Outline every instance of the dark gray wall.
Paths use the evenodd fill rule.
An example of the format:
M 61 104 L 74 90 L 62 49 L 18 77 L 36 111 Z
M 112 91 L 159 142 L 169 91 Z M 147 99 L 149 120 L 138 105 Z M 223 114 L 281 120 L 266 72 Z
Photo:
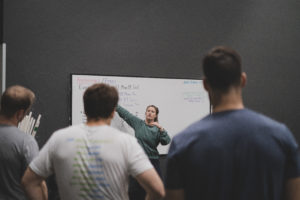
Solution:
M 207 50 L 216 45 L 228 45 L 239 51 L 243 58 L 244 69 L 248 75 L 249 80 L 244 92 L 244 98 L 246 106 L 268 115 L 287 124 L 300 142 L 300 114 L 299 71 L 300 59 L 298 46 L 300 39 L 300 5 L 299 0 L 222 0 L 211 0 L 207 1 L 195 0 L 184 1 L 180 0 L 138 0 L 134 1 L 94 0 L 46 0 L 42 1 L 32 0 L 22 1 L 4 0 L 4 40 L 7 44 L 7 85 L 22 84 L 32 89 L 36 94 L 38 99 L 34 107 L 34 113 L 43 115 L 37 137 L 38 142 L 42 146 L 54 130 L 68 125 L 70 113 L 70 73 L 98 74 L 182 78 L 201 78 L 200 65 L 202 56 Z
M 4 40 L 7 44 L 7 85 L 22 84 L 32 89 L 37 95 L 38 99 L 34 107 L 34 113 L 42 113 L 43 117 L 37 138 L 42 146 L 53 131 L 69 124 L 70 106 L 70 73 L 80 73 L 179 78 L 201 78 L 200 66 L 201 58 L 205 52 L 213 46 L 222 44 L 231 46 L 239 51 L 243 58 L 244 69 L 248 75 L 249 81 L 244 93 L 246 105 L 287 124 L 300 141 L 300 116 L 299 69 L 300 59 L 298 46 L 300 39 L 300 4 L 298 0 L 250 0 L 214 0 L 206 1 L 192 0 L 188 1 L 176 0 L 138 0 L 134 1 L 94 0 L 53 0 L 45 1 L 29 0 L 25 1 L 5 0 L 4 5 Z

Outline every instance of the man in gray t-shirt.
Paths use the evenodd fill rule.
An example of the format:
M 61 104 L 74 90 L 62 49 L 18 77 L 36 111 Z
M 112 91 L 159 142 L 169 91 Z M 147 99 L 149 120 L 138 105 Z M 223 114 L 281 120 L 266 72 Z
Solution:
M 34 157 L 38 155 L 38 146 L 36 142 L 33 137 L 22 132 L 17 128 L 13 126 L 9 125 L 0 124 L 0 179 L 0 199 L 26 199 L 23 191 L 20 184 L 20 181 L 26 168 Z
M 11 86 L 3 94 L 1 98 L 0 123 L 0 200 L 4 200 L 16 199 L 21 200 L 26 198 L 21 186 L 21 179 L 28 165 L 39 152 L 38 145 L 33 137 L 22 132 L 15 126 L 22 120 L 30 108 L 33 102 L 35 97 L 34 93 L 30 90 L 21 86 Z

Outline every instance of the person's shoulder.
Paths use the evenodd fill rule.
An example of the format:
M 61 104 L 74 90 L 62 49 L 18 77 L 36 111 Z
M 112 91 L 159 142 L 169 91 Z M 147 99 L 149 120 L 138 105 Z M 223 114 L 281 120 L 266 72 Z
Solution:
M 231 126 L 238 126 L 243 125 L 250 126 L 258 128 L 264 128 L 269 127 L 269 128 L 273 127 L 279 129 L 285 129 L 285 125 L 275 120 L 270 117 L 256 111 L 252 110 L 248 108 L 243 108 L 245 109 L 232 110 L 214 114 L 212 115 L 215 117 L 221 116 L 222 119 L 219 120 L 222 122 L 230 123 L 232 122 Z M 220 124 L 224 126 L 224 123 Z
M 75 125 L 69 126 L 62 128 L 59 129 L 54 131 L 50 137 L 49 140 L 58 140 L 69 136 L 73 136 L 79 131 L 83 128 L 83 124 L 77 124 Z
M 34 137 L 34 136 L 28 134 L 22 133 L 20 134 L 23 134 L 23 137 L 26 142 L 30 142 L 37 143 L 35 138 Z
M 112 126 L 104 126 L 106 127 L 102 127 L 106 129 L 104 130 L 105 129 L 101 130 L 105 132 L 105 134 L 119 138 L 123 138 L 134 137 L 132 136 L 131 135 L 120 130 Z
M 19 129 L 20 128 L 15 127 L 11 126 L 13 127 L 10 127 L 10 131 L 9 135 L 10 133 L 12 137 L 13 136 L 15 140 L 21 140 L 26 143 L 27 142 L 36 142 L 36 141 L 33 136 L 24 132 Z
M 191 136 L 195 134 L 198 134 L 199 132 L 203 132 L 203 130 L 207 129 L 208 124 L 209 126 L 210 115 L 207 116 L 201 119 L 196 121 L 189 125 L 175 136 L 174 138 L 175 140 L 179 140 L 183 137 Z
M 30 135 L 22 131 L 18 128 L 15 126 L 5 125 L 3 128 L 5 129 L 4 132 L 12 136 L 15 135 L 16 135 L 21 138 L 23 137 L 27 137 L 30 136 Z
M 7 135 L 9 135 L 10 136 L 6 139 L 10 139 L 7 142 L 15 145 L 21 148 L 26 148 L 27 150 L 28 145 L 31 146 L 36 146 L 36 149 L 38 149 L 38 145 L 37 142 L 33 136 L 20 130 L 20 129 L 14 126 L 10 126 L 12 127 L 7 127 Z
M 133 143 L 137 143 L 137 139 L 134 136 L 124 132 L 120 130 L 110 126 L 109 126 L 106 128 L 110 131 L 106 134 L 108 134 L 114 137 L 116 142 L 117 142 L 121 145 L 132 145 Z
M 134 136 L 124 132 L 115 128 L 110 126 L 109 128 L 112 130 L 114 134 L 118 137 L 120 141 L 125 140 L 135 140 L 135 137 Z
M 63 134 L 76 131 L 83 129 L 84 129 L 84 124 L 75 124 L 77 125 L 73 125 L 65 127 L 59 129 L 54 132 L 56 134 Z
M 172 141 L 172 145 L 177 147 L 175 148 L 179 150 L 179 149 L 183 150 L 184 148 L 188 147 L 190 143 L 191 143 L 198 138 L 201 134 L 205 133 L 205 131 L 207 128 L 208 124 L 207 119 L 210 117 L 208 116 L 204 117 L 204 118 L 193 123 L 183 130 L 173 137 Z
M 248 109 L 247 110 L 249 118 L 249 121 L 254 121 L 254 122 L 256 129 L 263 130 L 265 134 L 268 134 L 280 141 L 283 142 L 287 143 L 296 144 L 293 134 L 285 124 L 274 119 L 259 112 Z
M 245 109 L 245 112 L 247 112 L 247 115 L 250 121 L 250 118 L 256 122 L 256 123 L 261 125 L 265 127 L 268 127 L 283 131 L 287 131 L 288 130 L 285 124 L 274 119 L 266 115 L 250 109 Z

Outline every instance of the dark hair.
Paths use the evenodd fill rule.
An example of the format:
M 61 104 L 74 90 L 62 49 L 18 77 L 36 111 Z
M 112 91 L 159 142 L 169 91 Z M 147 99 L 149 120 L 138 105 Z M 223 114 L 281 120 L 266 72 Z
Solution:
M 94 119 L 98 120 L 99 118 L 108 119 L 116 107 L 119 99 L 118 92 L 116 88 L 102 83 L 98 84 L 94 84 L 86 89 L 83 96 L 85 114 L 86 114 L 88 119 Z
M 158 117 L 159 111 L 158 107 L 157 107 L 154 105 L 148 105 L 146 109 L 146 112 L 149 107 L 153 107 L 155 109 L 156 113 L 156 118 L 154 120 L 156 123 L 158 121 Z
M 6 89 L 1 98 L 1 108 L 0 113 L 5 116 L 9 118 L 13 116 L 16 112 L 23 109 L 25 111 L 29 110 L 35 99 L 35 95 L 34 94 L 31 90 L 21 86 L 17 85 L 10 87 Z
M 240 84 L 241 79 L 240 79 L 242 71 L 241 70 L 241 58 L 239 54 L 234 50 L 230 48 L 222 46 L 218 46 L 209 51 L 203 59 L 202 66 L 203 64 L 203 71 L 205 78 L 206 76 L 207 81 L 212 88 L 222 91 L 226 91 L 232 86 L 236 86 Z

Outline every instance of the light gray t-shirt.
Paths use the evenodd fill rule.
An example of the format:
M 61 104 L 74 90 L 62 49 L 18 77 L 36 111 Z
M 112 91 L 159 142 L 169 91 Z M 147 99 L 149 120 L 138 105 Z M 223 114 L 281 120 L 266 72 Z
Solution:
M 0 200 L 5 200 L 16 199 L 21 200 L 26 199 L 25 195 L 21 187 L 21 179 L 27 167 L 34 157 L 38 155 L 39 149 L 37 143 L 33 137 L 25 133 L 20 131 L 17 127 L 6 125 L 0 125 Z
M 93 200 L 100 199 L 123 200 L 128 199 L 128 175 L 136 176 L 153 167 L 142 149 L 137 142 L 135 138 L 109 126 L 94 126 L 92 127 L 80 124 L 56 131 L 42 149 L 39 155 L 29 166 L 34 172 L 43 177 L 47 177 L 53 173 L 55 173 L 60 196 L 62 200 L 93 199 Z

